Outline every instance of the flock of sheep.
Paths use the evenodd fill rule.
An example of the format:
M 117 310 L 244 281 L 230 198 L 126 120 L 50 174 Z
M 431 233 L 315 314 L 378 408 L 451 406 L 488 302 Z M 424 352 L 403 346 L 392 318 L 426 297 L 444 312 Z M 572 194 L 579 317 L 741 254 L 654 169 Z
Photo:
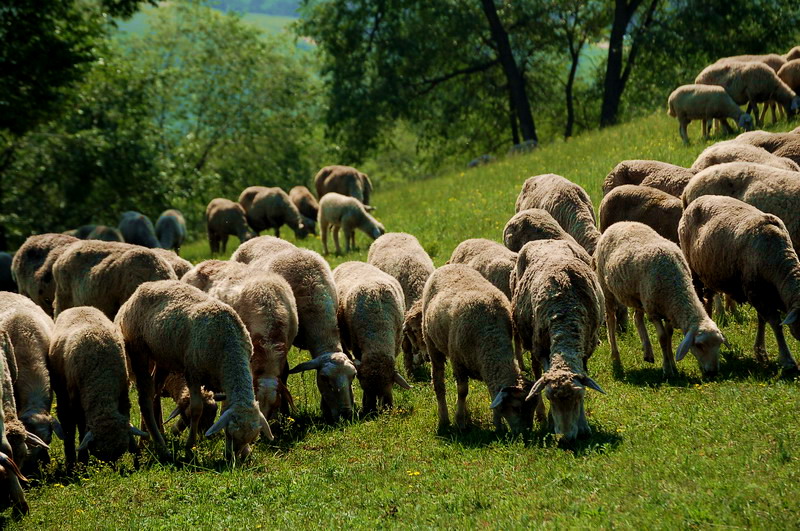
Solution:
M 777 54 L 732 56 L 720 59 L 700 72 L 693 84 L 680 86 L 671 93 L 668 99 L 668 114 L 678 119 L 680 135 L 685 143 L 689 142 L 686 129 L 691 120 L 701 120 L 703 136 L 708 134 L 711 120 L 717 120 L 728 134 L 734 133 L 726 121 L 733 118 L 739 128 L 749 131 L 753 129 L 753 114 L 757 125 L 762 124 L 768 108 L 772 110 L 773 123 L 776 119 L 776 107 L 790 117 L 800 110 L 800 98 L 797 94 L 800 89 L 800 45 L 782 56 Z M 758 103 L 764 103 L 763 113 L 758 114 Z M 746 112 L 739 106 L 747 104 Z
M 655 325 L 667 377 L 677 372 L 676 362 L 692 352 L 705 376 L 719 371 L 719 352 L 726 339 L 709 314 L 715 294 L 753 305 L 759 316 L 754 355 L 765 362 L 764 333 L 768 323 L 777 338 L 781 368 L 798 371 L 783 335 L 783 324 L 800 339 L 800 263 L 795 249 L 800 242 L 800 128 L 788 133 L 751 132 L 707 148 L 689 169 L 656 161 L 623 161 L 605 177 L 598 227 L 591 199 L 581 187 L 554 173 L 527 178 L 516 200 L 516 213 L 504 226 L 503 243 L 473 238 L 458 244 L 447 264 L 437 269 L 414 235 L 388 232 L 368 213 L 371 184 L 365 174 L 344 166 L 324 167 L 315 178 L 319 204 L 307 189 L 246 188 L 237 202 L 216 198 L 207 207 L 208 238 L 215 253 L 231 233 L 243 240 L 229 261 L 209 260 L 193 265 L 176 254 L 185 235 L 182 215 L 166 211 L 153 227 L 141 213 L 125 213 L 118 231 L 128 243 L 83 239 L 67 234 L 31 235 L 14 256 L 10 267 L 20 293 L 0 292 L 0 401 L 0 489 L 19 512 L 29 511 L 20 480 L 46 462 L 53 432 L 63 439 L 67 466 L 92 455 L 109 462 L 138 447 L 134 438 L 150 439 L 155 451 L 167 455 L 163 424 L 176 418 L 173 433 L 189 428 L 186 447 L 224 430 L 227 458 L 245 459 L 257 437 L 274 438 L 269 422 L 293 408 L 288 374 L 315 370 L 324 419 L 333 421 L 354 416 L 353 380 L 357 378 L 363 391 L 362 414 L 393 406 L 393 386 L 410 387 L 395 365 L 401 350 L 407 376 L 430 362 L 440 430 L 450 424 L 445 388 L 445 366 L 449 359 L 457 385 L 456 425 L 464 427 L 469 378 L 486 383 L 496 428 L 517 433 L 531 428 L 535 417 L 567 441 L 590 434 L 584 407 L 586 390 L 604 391 L 588 372 L 588 361 L 599 344 L 601 325 L 606 324 L 613 362 L 622 367 L 616 337 L 632 307 L 645 361 L 655 361 L 643 317 Z M 320 228 L 327 252 L 326 233 L 331 227 L 338 252 L 338 231 L 344 229 L 346 251 L 357 228 L 374 239 L 365 262 L 345 262 L 332 270 L 321 255 L 276 237 L 283 223 L 300 235 Z M 129 382 L 135 382 L 144 431 L 130 424 Z M 287 358 L 291 345 L 310 352 L 310 359 L 290 369 Z M 176 407 L 164 421 L 160 397 L 172 397 Z M 676 327 L 684 337 L 673 354 L 671 338 Z M 523 351 L 529 351 L 532 379 L 527 379 Z M 266 228 L 275 228 L 276 236 L 255 236 Z M 54 394 L 58 421 L 50 415 Z

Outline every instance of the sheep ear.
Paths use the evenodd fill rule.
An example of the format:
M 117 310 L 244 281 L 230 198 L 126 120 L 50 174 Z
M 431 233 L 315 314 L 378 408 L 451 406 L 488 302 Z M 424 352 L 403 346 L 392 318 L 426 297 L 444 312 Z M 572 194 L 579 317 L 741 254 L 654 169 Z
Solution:
M 132 425 L 129 425 L 129 432 L 134 435 L 137 436 L 147 439 L 149 439 L 149 434 L 146 432 Z
M 544 388 L 546 384 L 545 383 L 544 377 L 542 377 L 533 384 L 529 393 L 526 398 L 526 401 L 531 400 L 534 396 L 539 394 Z
M 494 399 L 490 405 L 490 409 L 494 409 L 500 406 L 505 398 L 506 398 L 507 394 L 505 390 L 501 390 L 501 391 L 497 393 Z
M 180 414 L 180 406 L 176 406 L 165 421 L 164 420 L 164 424 L 168 423 Z
M 324 355 L 302 363 L 289 370 L 289 374 L 293 374 L 310 370 L 317 370 L 321 369 L 323 365 L 331 356 L 328 355 Z
M 587 375 L 583 375 L 580 379 L 580 381 L 584 386 L 594 390 L 603 394 L 607 394 L 592 378 Z
M 64 434 L 63 429 L 60 423 L 56 418 L 52 418 L 51 423 L 53 430 L 57 437 L 63 441 L 65 437 Z
M 684 338 L 679 345 L 675 357 L 675 361 L 681 361 L 685 357 L 688 352 L 690 348 L 694 343 L 695 337 L 697 333 L 697 329 L 698 328 L 694 327 L 687 332 Z
M 79 452 L 83 451 L 87 449 L 89 444 L 94 440 L 94 435 L 91 430 L 86 433 L 77 450 Z
M 9 456 L 4 453 L 0 452 L 0 465 L 10 468 L 14 475 L 15 475 L 21 480 L 27 482 L 29 481 L 21 472 L 15 462 Z
M 205 432 L 205 437 L 209 437 L 217 433 L 227 426 L 230 421 L 233 410 L 229 409 L 224 412 L 216 422 Z
M 274 440 L 274 436 L 272 432 L 269 424 L 266 418 L 263 413 L 259 411 L 259 418 L 262 429 L 261 432 L 268 440 L 272 441 Z
M 394 376 L 394 383 L 395 383 L 399 386 L 404 389 L 409 390 L 411 389 L 411 385 L 407 382 L 399 372 L 395 371 Z
M 29 431 L 26 431 L 26 445 L 34 447 L 40 447 L 49 450 L 49 445 L 40 438 L 35 434 Z
M 800 309 L 794 307 L 788 314 L 781 324 L 782 325 L 790 325 L 796 322 L 798 317 L 800 314 Z

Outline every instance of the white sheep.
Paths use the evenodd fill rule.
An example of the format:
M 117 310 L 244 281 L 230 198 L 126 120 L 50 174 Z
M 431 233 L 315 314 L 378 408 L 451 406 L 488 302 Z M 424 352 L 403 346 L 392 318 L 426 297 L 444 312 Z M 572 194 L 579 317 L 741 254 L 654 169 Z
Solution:
M 339 243 L 339 230 L 342 229 L 345 239 L 345 253 L 349 253 L 351 246 L 355 248 L 355 230 L 359 229 L 374 240 L 386 232 L 384 226 L 368 213 L 361 202 L 354 198 L 330 191 L 320 199 L 319 206 L 318 222 L 323 246 L 323 254 L 328 254 L 327 235 L 331 227 L 337 255 L 342 253 Z
M 734 139 L 714 144 L 705 149 L 696 159 L 690 169 L 696 173 L 712 166 L 729 162 L 748 162 L 767 165 L 786 170 L 795 171 L 800 171 L 800 166 L 790 159 L 774 155 L 763 148 L 738 141 Z
M 243 263 L 248 264 L 263 258 L 267 258 L 281 251 L 293 249 L 298 249 L 295 245 L 285 240 L 272 236 L 258 236 L 240 245 L 232 255 L 230 260 Z
M 487 239 L 479 238 L 474 238 L 463 241 L 456 247 L 447 263 L 452 264 L 465 264 L 476 270 L 502 292 L 510 301 L 512 294 L 509 284 L 510 276 L 516 264 L 517 254 L 501 244 Z
M 684 167 L 653 160 L 626 160 L 617 164 L 605 178 L 603 185 L 603 193 L 607 194 L 615 187 L 627 184 L 647 186 L 661 190 L 679 198 L 688 181 L 695 175 L 693 171 Z
M 764 148 L 775 156 L 789 158 L 800 166 L 800 135 L 792 133 L 771 133 L 763 131 L 752 131 L 754 132 L 743 133 L 734 139 L 736 142 L 745 143 Z
M 505 246 L 516 254 L 527 242 L 544 239 L 562 239 L 577 243 L 546 210 L 536 208 L 523 210 L 517 213 L 506 223 L 503 233 Z
M 671 93 L 668 99 L 668 114 L 679 119 L 679 132 L 685 144 L 689 143 L 686 127 L 693 120 L 701 120 L 703 125 L 703 136 L 707 137 L 706 122 L 712 119 L 718 119 L 727 133 L 732 135 L 733 131 L 727 123 L 727 117 L 735 120 L 738 127 L 748 131 L 752 129 L 752 118 L 748 113 L 744 113 L 723 87 L 715 85 L 694 84 L 680 86 Z
M 678 243 L 677 228 L 683 209 L 679 198 L 657 189 L 644 186 L 630 185 L 624 185 L 615 188 L 602 199 L 599 210 L 600 228 L 602 234 L 615 223 L 627 221 L 644 223 L 653 229 L 661 236 L 677 244 Z
M 28 237 L 14 255 L 12 262 L 12 275 L 18 286 L 19 293 L 31 299 L 46 312 L 49 316 L 53 316 L 53 305 L 55 297 L 55 284 L 52 274 L 52 265 L 68 246 L 79 240 L 75 237 L 63 234 L 48 233 Z
M 11 446 L 6 435 L 4 408 L 0 408 L 0 493 L 2 497 L 0 502 L 5 503 L 6 499 L 10 499 L 15 511 L 21 514 L 28 514 L 30 509 L 19 480 L 27 481 L 14 461 Z M 14 357 L 13 350 L 8 334 L 0 331 L 0 375 L 5 380 L 11 378 L 7 360 Z M 1 385 L 0 390 L 0 402 L 4 402 L 6 385 Z

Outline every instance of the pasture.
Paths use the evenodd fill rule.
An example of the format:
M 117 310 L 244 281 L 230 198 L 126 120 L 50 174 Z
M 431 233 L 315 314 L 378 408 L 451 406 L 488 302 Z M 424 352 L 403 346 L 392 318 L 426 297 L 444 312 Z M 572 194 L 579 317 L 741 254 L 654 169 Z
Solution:
M 468 429 L 437 434 L 435 398 L 428 380 L 414 382 L 412 391 L 395 390 L 396 409 L 373 418 L 329 426 L 321 423 L 313 372 L 290 376 L 289 384 L 299 411 L 281 422 L 274 442 L 258 441 L 249 461 L 232 468 L 224 462 L 222 437 L 200 441 L 192 460 L 182 460 L 181 439 L 168 436 L 179 457 L 173 462 L 160 462 L 145 450 L 137 471 L 129 454 L 113 468 L 96 461 L 72 474 L 65 473 L 60 441 L 54 441 L 53 460 L 42 479 L 33 481 L 27 495 L 32 514 L 15 522 L 7 511 L 4 524 L 22 528 L 134 528 L 198 526 L 219 528 L 398 527 L 624 527 L 628 528 L 727 527 L 785 528 L 797 526 L 800 489 L 800 418 L 800 382 L 779 379 L 774 338 L 767 334 L 771 363 L 761 367 L 751 353 L 757 321 L 749 309 L 741 322 L 720 323 L 733 348 L 723 348 L 720 374 L 714 381 L 703 381 L 692 355 L 678 364 L 681 376 L 665 382 L 659 364 L 645 364 L 634 328 L 620 338 L 624 374 L 613 372 L 606 337 L 589 362 L 589 372 L 608 394 L 588 393 L 587 411 L 593 436 L 571 449 L 561 449 L 542 427 L 518 439 L 494 434 L 485 385 L 472 381 L 468 401 L 471 418 Z M 691 146 L 681 145 L 676 122 L 661 111 L 648 117 L 544 147 L 531 154 L 512 157 L 476 169 L 459 169 L 443 177 L 378 189 L 374 195 L 375 214 L 388 230 L 414 233 L 438 266 L 444 264 L 457 243 L 478 236 L 501 241 L 503 225 L 514 212 L 514 202 L 523 179 L 539 173 L 557 173 L 583 186 L 598 206 L 603 176 L 623 159 L 656 159 L 688 167 L 706 144 L 699 141 L 698 123 L 690 127 Z M 360 250 L 345 257 L 328 256 L 332 267 L 346 260 L 366 260 L 368 239 L 360 232 L 356 237 Z M 182 256 L 194 262 L 210 257 L 206 239 L 185 246 Z M 455 381 L 448 378 L 448 406 L 455 406 Z M 318 238 L 295 243 L 322 252 Z M 291 351 L 292 366 L 308 354 Z M 800 346 L 792 337 L 788 344 L 796 355 Z M 295 241 L 291 231 L 284 227 L 282 237 Z M 133 400 L 132 415 L 138 423 L 138 408 Z M 230 238 L 228 252 L 236 248 L 236 237 Z M 355 383 L 356 402 L 360 404 L 360 387 Z

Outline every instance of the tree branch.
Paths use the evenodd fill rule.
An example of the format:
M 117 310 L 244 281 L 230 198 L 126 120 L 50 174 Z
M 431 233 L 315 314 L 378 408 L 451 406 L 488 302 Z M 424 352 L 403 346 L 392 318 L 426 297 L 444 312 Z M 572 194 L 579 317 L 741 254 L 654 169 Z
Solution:
M 456 70 L 445 75 L 431 79 L 424 79 L 423 81 L 416 84 L 417 86 L 424 85 L 428 85 L 423 89 L 417 92 L 417 96 L 422 96 L 428 94 L 440 84 L 462 75 L 466 75 L 476 73 L 487 70 L 498 64 L 498 60 L 496 59 L 491 61 Z

